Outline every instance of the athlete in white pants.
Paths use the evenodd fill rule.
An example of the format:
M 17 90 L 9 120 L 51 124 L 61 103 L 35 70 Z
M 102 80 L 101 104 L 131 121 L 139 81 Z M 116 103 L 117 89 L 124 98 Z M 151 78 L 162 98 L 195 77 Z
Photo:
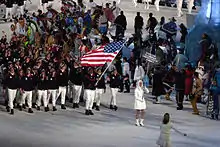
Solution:
M 22 91 L 21 101 L 20 106 L 24 105 L 23 106 L 25 105 L 25 101 L 27 98 L 27 101 L 29 109 L 33 108 L 32 107 L 32 91 Z
M 87 110 L 91 111 L 92 109 L 93 104 L 95 96 L 95 90 L 87 89 L 85 89 L 86 103 L 86 110 Z
M 19 82 L 20 86 L 21 98 L 20 107 L 20 111 L 22 111 L 22 105 L 24 109 L 26 108 L 25 103 L 25 101 L 27 98 L 28 108 L 29 106 L 28 113 L 33 113 L 32 106 L 32 92 L 35 88 L 35 81 L 33 75 L 32 77 L 31 69 L 29 68 L 27 68 L 26 75 L 22 76 Z
M 57 80 L 59 88 L 58 87 L 58 92 L 56 97 L 56 101 L 60 95 L 61 97 L 61 109 L 66 109 L 65 104 L 66 95 L 68 83 L 69 79 L 68 78 L 67 67 L 66 65 L 62 63 L 60 66 L 60 69 L 57 76 Z
M 52 70 L 51 68 L 50 75 L 49 73 L 47 84 L 48 82 L 48 88 L 47 86 L 48 90 L 47 92 L 48 102 L 49 100 L 51 97 L 52 99 L 52 101 L 53 111 L 57 111 L 56 106 L 56 98 L 58 90 L 58 88 L 56 78 L 56 72 L 54 68 Z M 48 107 L 49 103 L 47 105 Z
M 117 94 L 119 90 L 119 88 L 121 84 L 120 76 L 117 71 L 116 68 L 113 73 L 111 75 L 109 79 L 110 81 L 111 94 L 110 109 L 114 109 L 115 111 L 117 110 L 116 99 Z
M 101 97 L 105 91 L 106 87 L 105 83 L 105 79 L 103 75 L 102 74 L 103 72 L 101 68 L 100 67 L 97 71 L 97 79 L 99 80 L 96 86 L 96 93 L 94 102 L 93 107 L 94 108 L 98 111 L 100 111 L 100 105 Z
M 135 6 L 136 8 L 137 6 L 137 1 L 135 0 L 133 0 L 133 2 Z
M 47 105 L 49 101 L 48 100 L 47 94 L 47 90 L 38 90 L 37 94 L 38 96 L 37 104 L 37 108 L 38 112 L 40 109 L 42 97 L 43 99 L 43 103 L 45 110 L 45 111 L 49 111 L 47 109 Z
M 188 0 L 188 13 L 191 14 L 193 5 L 194 5 L 194 0 Z
M 119 90 L 118 88 L 111 88 L 111 100 L 110 105 L 115 106 L 116 106 L 116 97 Z
M 177 11 L 177 16 L 180 17 L 183 15 L 182 8 L 183 0 L 177 0 L 177 9 L 178 13 Z
M 12 68 L 8 70 L 10 71 L 9 72 L 6 77 L 4 82 L 3 82 L 6 87 L 7 87 L 8 103 L 8 108 L 6 105 L 7 111 L 8 112 L 12 111 L 11 112 L 12 116 L 14 113 L 14 107 L 13 102 L 16 97 L 17 90 L 18 86 L 18 82 L 17 78 L 15 74 L 15 72 L 13 68 Z
M 87 75 L 86 73 L 85 75 L 83 79 L 84 79 L 83 83 L 84 83 L 85 94 L 86 100 L 86 107 L 85 114 L 88 115 L 94 115 L 94 113 L 92 111 L 93 104 L 95 97 L 95 92 L 96 76 L 95 76 L 93 68 L 89 68 L 88 71 Z
M 9 106 L 9 107 L 11 110 L 11 114 L 13 114 L 14 105 L 13 102 L 16 97 L 17 89 L 10 89 L 8 88 L 7 92 L 8 92 Z
M 73 103 L 74 106 L 72 107 L 77 108 L 79 107 L 79 103 L 82 90 L 82 85 L 73 85 L 74 92 L 73 95 L 73 101 L 74 105 Z
M 157 11 L 159 11 L 159 6 L 160 0 L 155 0 L 154 6 L 155 5 Z
M 96 110 L 99 111 L 100 111 L 100 110 L 99 106 L 100 108 L 101 96 L 104 94 L 105 90 L 106 89 L 102 89 L 98 88 L 97 87 L 95 97 L 95 101 L 94 101 L 96 104 Z
M 11 0 L 7 0 L 6 5 L 6 14 L 5 18 L 8 19 L 10 19 L 12 22 L 13 8 L 13 1 Z
M 150 4 L 149 6 L 149 0 L 145 0 L 145 9 L 149 9 Z

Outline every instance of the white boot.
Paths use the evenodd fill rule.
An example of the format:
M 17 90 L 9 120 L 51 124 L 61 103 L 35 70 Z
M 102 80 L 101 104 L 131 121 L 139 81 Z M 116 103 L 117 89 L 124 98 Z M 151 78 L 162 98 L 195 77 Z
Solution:
M 139 119 L 136 119 L 136 124 L 134 125 L 139 126 L 140 126 Z
M 144 124 L 143 121 L 144 123 L 144 119 L 140 119 L 140 126 L 142 126 L 143 128 Z

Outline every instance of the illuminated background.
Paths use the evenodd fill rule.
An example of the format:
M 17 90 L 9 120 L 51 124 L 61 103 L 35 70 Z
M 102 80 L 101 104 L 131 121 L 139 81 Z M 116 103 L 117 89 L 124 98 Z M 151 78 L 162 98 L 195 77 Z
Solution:
M 193 28 L 192 27 L 188 36 L 187 35 L 186 44 L 186 48 L 185 53 L 191 62 L 197 62 L 201 54 L 201 48 L 199 44 L 199 42 L 201 39 L 202 34 L 205 33 L 209 35 L 213 41 L 213 42 L 217 44 L 218 49 L 220 49 L 220 0 L 202 0 L 202 5 L 200 10 L 195 20 L 195 22 Z M 220 55 L 220 51 L 218 51 L 218 55 Z

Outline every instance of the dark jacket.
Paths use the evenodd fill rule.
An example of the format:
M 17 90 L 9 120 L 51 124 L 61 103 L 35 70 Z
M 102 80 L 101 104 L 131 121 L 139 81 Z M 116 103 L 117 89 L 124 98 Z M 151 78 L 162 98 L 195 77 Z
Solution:
M 18 77 L 15 75 L 8 74 L 3 82 L 3 85 L 8 88 L 11 89 L 15 90 L 15 89 L 19 88 L 18 84 L 19 80 L 18 82 Z
M 176 91 L 185 91 L 185 77 L 186 79 L 185 72 L 183 71 L 179 71 L 181 72 L 176 72 L 175 75 L 175 87 Z
M 95 86 L 99 89 L 106 89 L 105 80 L 105 78 L 103 76 L 98 82 L 97 86 Z M 100 77 L 101 76 L 97 74 L 96 78 L 97 77 L 98 80 Z
M 59 71 L 57 75 L 57 82 L 58 86 L 59 86 L 63 87 L 68 86 L 68 74 L 65 70 L 65 72 Z
M 158 70 L 154 72 L 153 79 L 153 84 L 152 95 L 156 96 L 160 96 L 164 94 L 165 94 L 164 86 L 163 82 L 162 78 L 163 80 L 164 75 L 163 71 L 159 70 Z
M 48 88 L 48 83 L 47 85 L 48 80 L 47 82 L 47 77 L 44 78 L 44 79 L 40 76 L 39 75 L 37 82 L 38 80 L 38 87 L 37 85 L 38 90 L 47 90 Z
M 82 74 L 81 70 L 80 72 L 79 69 L 75 68 L 72 68 L 70 72 L 69 80 L 75 85 L 81 86 L 83 81 L 82 76 L 83 78 Z
M 123 15 L 119 15 L 115 20 L 115 24 L 120 25 L 119 27 L 122 27 L 125 31 L 127 26 L 127 21 L 125 16 Z
M 119 88 L 121 84 L 120 75 L 117 74 L 117 75 L 112 74 L 110 77 L 110 88 Z
M 134 29 L 135 28 L 142 29 L 144 24 L 143 19 L 144 18 L 140 16 L 136 16 L 135 19 Z
M 48 89 L 53 90 L 58 89 L 59 86 L 58 86 L 56 77 L 52 77 L 51 75 L 48 76 L 47 87 Z
M 25 76 L 21 77 L 21 78 L 19 82 L 21 90 L 22 89 L 25 91 L 31 91 L 35 89 L 35 85 L 34 78 L 32 76 L 28 77 L 29 76 Z
M 97 88 L 95 87 L 96 81 L 96 75 L 94 74 L 85 74 L 83 81 L 84 85 L 84 89 L 94 90 Z

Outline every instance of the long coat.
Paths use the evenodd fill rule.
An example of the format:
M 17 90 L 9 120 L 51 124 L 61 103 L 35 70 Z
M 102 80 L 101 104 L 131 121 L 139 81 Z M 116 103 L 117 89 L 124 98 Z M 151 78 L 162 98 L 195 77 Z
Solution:
M 156 71 L 153 76 L 153 86 L 152 95 L 156 96 L 160 96 L 165 94 L 165 88 L 164 90 L 163 80 L 162 80 L 164 76 L 163 72 L 161 71 Z
M 187 95 L 191 94 L 193 85 L 193 71 L 189 70 L 186 70 L 185 73 L 186 78 L 185 79 L 185 95 Z
M 138 110 L 142 110 L 146 109 L 146 102 L 144 98 L 144 92 L 143 87 L 140 87 L 138 82 L 137 87 L 135 90 L 135 98 L 134 109 Z

